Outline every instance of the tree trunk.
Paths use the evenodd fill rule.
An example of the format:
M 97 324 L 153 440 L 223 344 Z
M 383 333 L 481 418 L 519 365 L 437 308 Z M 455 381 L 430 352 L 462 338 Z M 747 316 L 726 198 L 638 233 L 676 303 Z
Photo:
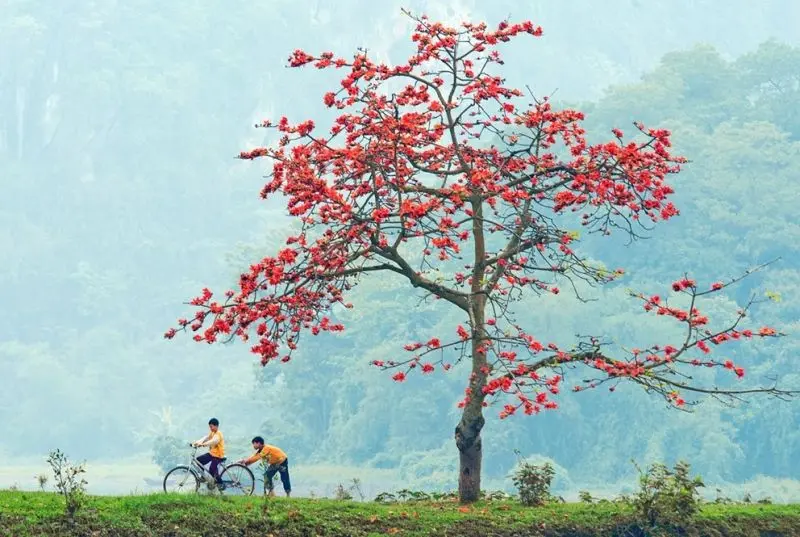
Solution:
M 460 422 L 455 430 L 455 438 L 460 456 L 459 483 L 459 498 L 462 503 L 472 503 L 479 499 L 481 488 L 482 447 L 481 431 L 486 423 L 483 414 L 483 405 L 485 397 L 482 389 L 486 386 L 487 374 L 487 362 L 485 350 L 483 345 L 486 334 L 483 328 L 484 316 L 483 310 L 484 306 L 483 299 L 478 299 L 472 312 L 473 324 L 478 326 L 473 329 L 472 352 L 472 369 L 466 401 Z
M 482 288 L 485 272 L 484 262 L 486 257 L 485 241 L 483 225 L 483 212 L 482 199 L 479 193 L 474 193 L 471 200 L 473 215 L 472 230 L 475 243 L 475 256 L 472 277 L 470 302 L 471 346 L 472 369 L 462 417 L 455 431 L 455 440 L 460 453 L 459 486 L 459 498 L 461 503 L 471 503 L 479 500 L 481 488 L 482 447 L 481 431 L 484 426 L 483 405 L 485 397 L 483 389 L 486 385 L 488 370 L 485 344 L 487 340 L 485 325 L 486 294 Z
M 455 437 L 460 456 L 459 465 L 459 482 L 458 486 L 460 503 L 471 503 L 476 501 L 480 498 L 481 484 L 482 454 L 482 443 L 480 432 L 485 422 L 481 412 L 482 407 L 478 406 L 478 415 L 467 418 L 467 411 L 455 431 Z

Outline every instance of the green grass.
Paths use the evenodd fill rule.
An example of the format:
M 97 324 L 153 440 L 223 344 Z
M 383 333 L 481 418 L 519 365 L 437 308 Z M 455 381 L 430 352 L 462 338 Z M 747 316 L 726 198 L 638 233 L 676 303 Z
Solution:
M 358 537 L 384 535 L 417 536 L 537 536 L 541 535 L 590 537 L 612 535 L 624 536 L 647 535 L 634 525 L 630 508 L 617 504 L 559 504 L 538 508 L 525 508 L 513 502 L 483 502 L 465 509 L 452 502 L 407 503 L 389 505 L 320 499 L 290 499 L 236 498 L 200 496 L 174 496 L 162 494 L 116 497 L 90 497 L 72 526 L 63 515 L 64 505 L 62 498 L 52 493 L 0 491 L 0 535 L 14 537 L 77 535 L 133 537 L 227 535 L 273 537 L 324 535 Z M 800 534 L 800 505 L 707 505 L 686 528 L 689 535 L 730 536 L 762 536 L 779 537 Z

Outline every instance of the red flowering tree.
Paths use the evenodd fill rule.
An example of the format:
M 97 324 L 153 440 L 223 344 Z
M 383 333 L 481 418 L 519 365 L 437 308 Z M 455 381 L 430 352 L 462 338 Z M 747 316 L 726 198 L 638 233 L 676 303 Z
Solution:
M 688 370 L 693 367 L 722 368 L 741 378 L 745 370 L 711 350 L 733 341 L 780 335 L 772 328 L 743 328 L 749 304 L 738 312 L 731 324 L 714 328 L 698 306 L 702 298 L 719 292 L 739 279 L 702 286 L 685 277 L 671 286 L 688 300 L 682 309 L 658 296 L 634 294 L 648 312 L 672 318 L 686 329 L 679 342 L 655 342 L 640 349 L 608 349 L 600 338 L 588 337 L 565 349 L 546 342 L 516 322 L 512 305 L 526 294 L 559 293 L 555 281 L 607 284 L 623 273 L 596 267 L 576 249 L 578 235 L 565 227 L 571 217 L 588 233 L 610 234 L 612 230 L 633 236 L 652 223 L 665 221 L 679 213 L 669 199 L 673 191 L 667 180 L 686 160 L 670 153 L 670 133 L 638 125 L 632 138 L 615 129 L 609 142 L 592 145 L 586 139 L 580 111 L 554 109 L 547 99 L 537 99 L 509 86 L 497 72 L 502 63 L 497 46 L 520 35 L 541 36 L 542 30 L 531 23 L 488 25 L 465 23 L 455 29 L 420 17 L 412 37 L 417 51 L 402 65 L 377 64 L 362 50 L 350 58 L 294 51 L 289 65 L 342 70 L 341 86 L 324 95 L 325 106 L 342 111 L 327 130 L 309 120 L 294 124 L 286 118 L 258 125 L 279 131 L 277 144 L 240 153 L 240 159 L 265 159 L 271 165 L 262 198 L 279 193 L 286 197 L 288 210 L 303 226 L 276 255 L 254 261 L 236 288 L 217 300 L 208 289 L 190 303 L 196 308 L 192 318 L 180 320 L 165 336 L 189 329 L 196 341 L 209 343 L 235 337 L 249 342 L 263 364 L 289 361 L 304 332 L 341 331 L 344 327 L 333 319 L 337 307 L 351 308 L 344 296 L 365 274 L 390 271 L 404 277 L 411 286 L 461 309 L 465 319 L 451 334 L 406 344 L 407 357 L 373 362 L 401 383 L 412 372 L 430 373 L 464 361 L 471 365 L 455 439 L 460 455 L 459 494 L 464 503 L 479 498 L 484 407 L 502 397 L 501 417 L 556 408 L 566 370 L 574 368 L 585 372 L 575 391 L 628 380 L 660 395 L 678 408 L 693 403 L 686 394 L 733 398 L 752 392 L 790 395 L 774 387 L 733 390 L 695 384 Z

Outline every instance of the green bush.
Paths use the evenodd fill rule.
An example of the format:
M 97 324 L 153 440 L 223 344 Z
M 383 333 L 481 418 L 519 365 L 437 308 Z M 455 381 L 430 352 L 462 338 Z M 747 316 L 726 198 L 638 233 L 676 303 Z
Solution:
M 666 465 L 659 463 L 652 464 L 645 473 L 636 465 L 639 475 L 639 490 L 631 496 L 630 501 L 640 522 L 652 528 L 657 527 L 672 527 L 684 525 L 692 519 L 699 509 L 700 503 L 700 497 L 698 489 L 705 486 L 699 476 L 690 477 L 690 464 L 680 460 L 671 471 Z
M 541 465 L 534 464 L 527 461 L 521 460 L 512 475 L 512 480 L 518 491 L 520 501 L 523 505 L 530 506 L 541 506 L 553 500 L 553 496 L 550 493 L 550 488 L 555 471 L 552 465 L 548 462 Z

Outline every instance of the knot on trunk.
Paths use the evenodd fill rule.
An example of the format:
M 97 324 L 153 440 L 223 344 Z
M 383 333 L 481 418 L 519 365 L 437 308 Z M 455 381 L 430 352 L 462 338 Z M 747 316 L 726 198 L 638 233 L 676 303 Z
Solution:
M 485 419 L 481 414 L 470 419 L 464 418 L 455 429 L 455 439 L 458 449 L 463 452 L 473 447 L 480 449 L 480 433 L 485 423 Z

